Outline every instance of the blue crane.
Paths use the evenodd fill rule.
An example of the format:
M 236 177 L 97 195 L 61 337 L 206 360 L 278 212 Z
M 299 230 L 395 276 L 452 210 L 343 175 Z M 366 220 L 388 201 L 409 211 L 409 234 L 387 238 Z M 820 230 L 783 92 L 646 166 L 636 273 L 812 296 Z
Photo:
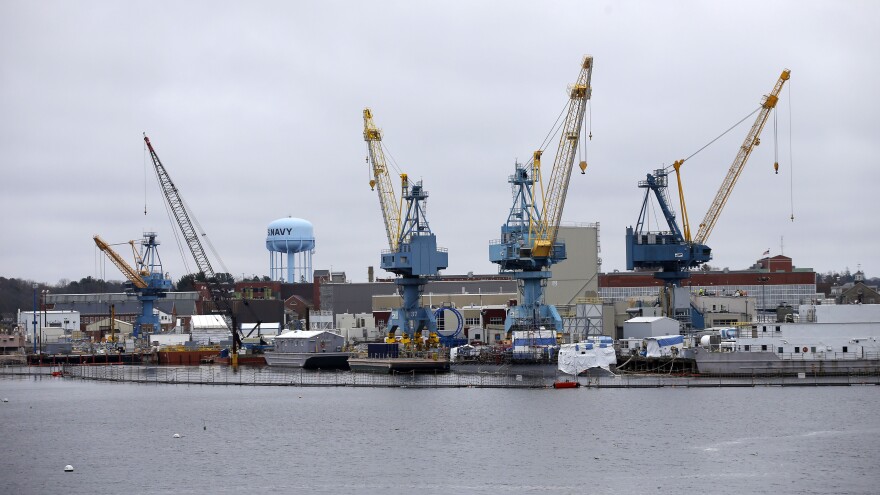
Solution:
M 132 334 L 135 339 L 143 334 L 160 330 L 160 321 L 154 310 L 156 300 L 165 297 L 172 287 L 172 281 L 165 276 L 157 249 L 156 232 L 146 232 L 141 242 L 142 249 L 140 255 L 135 251 L 137 268 L 132 267 L 102 239 L 97 234 L 93 238 L 99 249 L 105 253 L 127 278 L 126 291 L 135 294 L 142 306 L 141 313 L 136 319 Z M 111 330 L 115 323 L 111 321 Z
M 760 144 L 760 135 L 771 111 L 776 107 L 783 84 L 790 78 L 790 72 L 787 68 L 780 75 L 770 94 L 763 97 L 760 106 L 754 111 L 759 114 L 749 131 L 698 230 L 696 236 L 691 236 L 680 172 L 680 168 L 687 159 L 677 160 L 670 166 L 647 174 L 646 179 L 637 184 L 646 190 L 636 228 L 626 227 L 626 258 L 628 270 L 655 270 L 654 277 L 664 282 L 665 300 L 664 304 L 667 315 L 673 316 L 685 322 L 689 321 L 690 301 L 675 301 L 675 288 L 681 286 L 681 282 L 690 277 L 690 270 L 712 260 L 712 249 L 705 244 L 725 204 L 753 149 Z M 669 169 L 674 169 L 677 180 L 683 228 L 679 228 L 675 213 L 670 206 L 667 187 Z M 649 202 L 653 192 L 665 220 L 667 230 L 649 230 L 647 223 L 649 215 Z M 778 171 L 778 162 L 774 165 Z
M 562 320 L 555 306 L 544 304 L 544 287 L 552 275 L 551 266 L 567 258 L 564 241 L 556 239 L 574 161 L 582 131 L 586 105 L 591 96 L 591 78 L 593 58 L 586 55 L 582 61 L 578 81 L 569 88 L 569 99 L 564 122 L 561 128 L 559 145 L 548 185 L 544 187 L 541 176 L 541 158 L 543 150 L 535 151 L 529 164 L 516 163 L 513 175 L 509 176 L 508 181 L 512 186 L 514 199 L 506 222 L 501 228 L 501 238 L 489 243 L 489 260 L 499 265 L 500 272 L 511 272 L 518 283 L 520 301 L 508 308 L 505 324 L 505 332 L 519 329 L 536 330 L 542 327 L 562 332 L 563 328 Z M 586 161 L 581 161 L 579 165 L 583 174 L 586 168 Z
M 656 269 L 655 277 L 676 286 L 680 285 L 681 281 L 689 277 L 689 270 L 711 260 L 711 248 L 703 244 L 691 241 L 678 226 L 675 213 L 669 205 L 667 185 L 668 181 L 668 170 L 659 169 L 647 175 L 645 180 L 639 182 L 638 187 L 646 189 L 640 214 L 635 228 L 626 227 L 626 251 L 627 269 L 645 268 Z M 647 226 L 650 210 L 650 200 L 653 193 L 665 219 L 667 230 L 649 231 Z M 684 223 L 686 230 L 688 225 L 686 220 Z
M 402 306 L 391 311 L 386 341 L 394 342 L 397 329 L 402 330 L 404 342 L 414 341 L 417 345 L 421 345 L 423 332 L 428 331 L 430 343 L 438 342 L 436 319 L 432 310 L 421 305 L 420 301 L 423 290 L 428 281 L 448 266 L 448 254 L 446 250 L 437 246 L 436 236 L 432 232 L 425 214 L 425 206 L 428 194 L 420 181 L 411 183 L 406 174 L 401 174 L 402 193 L 399 206 L 396 198 L 382 147 L 382 133 L 373 122 L 371 110 L 366 108 L 363 112 L 364 120 L 364 136 L 368 149 L 368 161 L 373 178 L 370 182 L 371 188 L 377 188 L 389 246 L 381 255 L 381 268 L 397 275 L 395 283 L 402 298 Z

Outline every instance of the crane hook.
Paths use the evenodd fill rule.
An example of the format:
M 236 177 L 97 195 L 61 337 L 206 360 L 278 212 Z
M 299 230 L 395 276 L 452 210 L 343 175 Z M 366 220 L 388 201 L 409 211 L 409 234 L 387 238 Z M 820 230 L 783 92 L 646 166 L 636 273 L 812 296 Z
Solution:
M 778 174 L 779 166 L 778 162 L 774 162 L 774 169 L 776 174 Z

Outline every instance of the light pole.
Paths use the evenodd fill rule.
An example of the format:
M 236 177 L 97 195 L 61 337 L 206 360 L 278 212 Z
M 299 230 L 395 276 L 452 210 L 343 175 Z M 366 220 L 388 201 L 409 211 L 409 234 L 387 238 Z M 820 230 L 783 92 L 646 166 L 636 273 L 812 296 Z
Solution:
M 45 328 L 47 324 L 47 316 L 46 297 L 49 292 L 48 288 L 41 291 L 41 309 L 42 313 L 40 329 L 40 349 L 41 355 L 43 348 L 42 344 L 43 332 L 44 334 L 43 328 Z
M 761 320 L 764 320 L 763 316 L 767 315 L 766 314 L 766 303 L 765 292 L 766 284 L 769 280 L 769 277 L 763 276 L 757 278 L 762 287 L 762 301 L 761 305 L 763 314 Z
M 37 296 L 37 292 L 38 284 L 34 283 L 32 287 L 33 287 L 33 353 L 36 354 L 37 350 Z

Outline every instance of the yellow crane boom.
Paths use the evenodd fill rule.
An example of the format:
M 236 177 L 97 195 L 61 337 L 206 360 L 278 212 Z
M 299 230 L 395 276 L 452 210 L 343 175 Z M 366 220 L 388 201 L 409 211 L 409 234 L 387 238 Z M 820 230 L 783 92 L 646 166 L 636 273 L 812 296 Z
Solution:
M 532 250 L 533 255 L 538 257 L 549 256 L 557 235 L 566 197 L 572 169 L 582 128 L 586 105 L 591 96 L 591 76 L 593 64 L 593 56 L 587 55 L 583 59 L 580 73 L 576 83 L 569 88 L 570 99 L 564 123 L 561 131 L 560 140 L 549 181 L 543 201 L 542 214 Z M 536 152 L 534 158 L 534 167 L 537 172 L 536 177 L 540 177 L 540 152 Z M 581 162 L 582 171 L 587 164 Z
M 387 235 L 389 248 L 393 251 L 397 250 L 401 225 L 401 214 L 399 205 L 395 194 L 382 147 L 382 132 L 374 123 L 371 110 L 366 107 L 363 111 L 364 125 L 364 136 L 368 149 L 368 162 L 371 168 L 373 178 L 370 182 L 371 190 L 378 186 L 378 193 Z
M 143 280 L 136 270 L 132 267 L 102 239 L 97 234 L 93 238 L 96 244 L 101 251 L 105 253 L 126 277 L 130 281 L 138 288 L 147 288 L 148 284 Z
M 768 118 L 770 112 L 777 104 L 780 92 L 784 84 L 790 77 L 790 70 L 785 69 L 781 74 L 771 93 L 763 98 L 758 116 L 740 148 L 738 153 L 703 220 L 694 239 L 697 244 L 705 244 L 724 206 L 754 147 L 760 144 L 759 136 Z

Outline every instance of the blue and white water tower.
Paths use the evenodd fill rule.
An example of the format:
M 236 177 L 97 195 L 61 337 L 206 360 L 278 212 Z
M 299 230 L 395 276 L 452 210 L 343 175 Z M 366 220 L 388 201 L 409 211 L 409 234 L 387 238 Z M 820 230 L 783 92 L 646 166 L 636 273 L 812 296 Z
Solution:
M 274 281 L 284 281 L 288 283 L 313 282 L 312 257 L 315 247 L 314 229 L 312 223 L 303 219 L 289 217 L 276 220 L 270 223 L 267 230 L 266 246 L 270 253 L 270 278 Z

